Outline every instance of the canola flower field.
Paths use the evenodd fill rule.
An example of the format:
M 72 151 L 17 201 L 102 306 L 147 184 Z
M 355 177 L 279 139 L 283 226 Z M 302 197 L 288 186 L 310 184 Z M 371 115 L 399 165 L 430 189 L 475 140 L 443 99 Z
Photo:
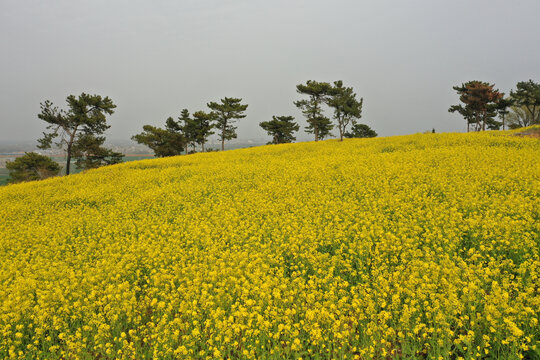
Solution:
M 539 140 L 512 136 L 508 131 L 462 134 L 424 134 L 396 137 L 264 146 L 255 148 L 125 163 L 70 176 L 0 188 L 0 358 L 19 359 L 433 359 L 534 359 L 539 355 L 540 335 Z

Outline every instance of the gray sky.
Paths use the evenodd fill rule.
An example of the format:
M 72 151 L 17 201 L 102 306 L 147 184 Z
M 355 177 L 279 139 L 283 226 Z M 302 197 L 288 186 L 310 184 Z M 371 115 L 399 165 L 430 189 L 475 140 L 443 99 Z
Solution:
M 471 80 L 489 81 L 506 93 L 519 81 L 531 79 L 540 82 L 540 48 L 538 44 L 540 5 L 539 0 L 364 0 L 360 1 L 276 0 L 179 0 L 175 1 L 105 0 L 79 1 L 72 0 L 44 1 L 0 0 L 0 140 L 36 139 L 44 129 L 44 123 L 37 118 L 39 103 L 47 99 L 64 108 L 68 94 L 93 93 L 110 96 L 119 108 L 110 119 L 109 139 L 126 139 L 141 130 L 144 124 L 162 125 L 168 116 L 178 116 L 183 107 L 192 111 L 206 109 L 206 103 L 227 96 L 242 97 L 249 106 L 246 118 L 239 121 L 239 139 L 266 137 L 258 124 L 274 115 L 294 115 L 303 127 L 306 122 L 292 103 L 299 98 L 294 86 L 309 79 L 321 81 L 342 80 L 364 99 L 363 121 L 383 136 L 413 133 L 435 128 L 438 132 L 465 131 L 465 123 L 458 115 L 447 113 L 448 107 L 458 101 L 452 86 Z M 313 138 L 301 131 L 298 140 Z

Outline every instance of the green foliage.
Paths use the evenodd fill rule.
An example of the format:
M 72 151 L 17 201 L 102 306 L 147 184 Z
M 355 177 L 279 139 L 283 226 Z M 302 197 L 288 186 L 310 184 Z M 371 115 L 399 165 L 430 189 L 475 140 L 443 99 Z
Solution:
M 164 129 L 144 124 L 142 133 L 132 136 L 132 139 L 138 143 L 148 146 L 152 151 L 153 149 L 155 157 L 163 157 L 179 155 L 183 152 L 186 146 L 186 139 L 182 133 L 182 126 L 175 122 L 170 116 L 166 121 L 166 128 Z
M 351 129 L 351 132 L 349 132 L 345 133 L 345 137 L 350 138 L 365 138 L 376 137 L 377 135 L 378 134 L 367 125 L 365 124 L 354 124 Z
M 508 108 L 512 107 L 515 103 L 515 100 L 511 98 L 501 98 L 498 103 L 497 110 L 499 116 L 502 121 L 502 127 L 504 131 L 505 129 L 506 121 L 506 117 L 509 113 L 509 112 Z
M 185 153 L 188 154 L 188 147 L 191 146 L 194 152 L 197 141 L 197 133 L 196 124 L 194 120 L 190 116 L 188 109 L 183 109 L 179 118 L 178 118 L 181 128 L 182 133 L 184 137 L 185 143 Z
M 273 116 L 271 121 L 260 122 L 260 126 L 272 137 L 272 141 L 270 143 L 274 144 L 289 143 L 297 140 L 293 133 L 299 131 L 299 126 L 294 120 L 294 116 Z
M 486 126 L 490 129 L 499 129 L 502 123 L 493 119 L 502 111 L 504 103 L 500 103 L 504 95 L 494 88 L 494 85 L 488 83 L 474 80 L 476 81 L 470 81 L 460 86 L 454 86 L 453 88 L 460 96 L 460 101 L 465 105 L 454 105 L 449 108 L 448 112 L 457 112 L 461 114 L 467 122 L 467 128 L 469 132 L 470 124 L 474 125 L 474 131 L 486 130 Z
M 315 141 L 322 140 L 330 136 L 334 136 L 330 131 L 335 127 L 327 116 L 321 115 L 320 116 L 316 116 L 311 119 L 311 123 L 305 129 L 306 132 L 315 135 Z
M 519 107 L 525 107 L 529 115 L 530 123 L 526 126 L 540 123 L 540 83 L 536 83 L 531 80 L 525 82 L 518 82 L 516 86 L 516 92 L 511 91 L 510 94 L 511 98 L 515 101 L 515 105 Z
M 75 162 L 76 167 L 80 169 L 85 169 L 85 170 L 113 164 L 121 163 L 124 155 L 102 146 L 105 141 L 105 137 L 101 136 L 96 136 L 92 134 L 82 134 L 79 138 L 77 142 L 74 143 L 73 150 L 73 157 L 76 161 Z
M 328 106 L 334 109 L 334 118 L 337 122 L 340 135 L 340 140 L 342 141 L 346 131 L 347 126 L 350 124 L 355 125 L 357 120 L 361 118 L 362 107 L 363 103 L 363 97 L 358 101 L 352 87 L 344 87 L 343 82 L 340 80 L 334 82 L 334 86 L 330 91 L 330 97 L 327 101 Z
M 101 148 L 102 142 L 97 146 L 98 140 L 88 140 L 90 136 L 99 139 L 110 126 L 106 124 L 106 116 L 113 114 L 116 107 L 110 98 L 82 93 L 77 97 L 71 95 L 66 98 L 68 106 L 68 110 L 60 110 L 47 100 L 40 104 L 41 110 L 37 117 L 48 123 L 47 128 L 48 132 L 44 132 L 42 138 L 38 140 L 39 144 L 38 147 L 42 149 L 50 149 L 53 145 L 53 140 L 58 140 L 54 145 L 65 150 L 67 154 L 66 167 L 66 174 L 70 174 L 70 169 L 71 159 L 74 154 L 74 150 L 77 149 L 78 155 L 78 159 L 81 165 L 88 164 L 92 166 L 99 164 L 104 165 L 108 161 L 81 160 L 87 153 L 91 154 L 97 150 L 96 145 L 99 149 L 100 156 L 108 151 L 105 149 Z M 110 158 L 114 157 L 111 151 L 106 158 Z M 93 148 L 86 149 L 84 145 L 88 145 Z
M 39 180 L 58 175 L 61 169 L 60 165 L 46 156 L 41 155 L 34 152 L 30 152 L 21 157 L 16 158 L 14 161 L 9 161 L 6 163 L 6 167 L 10 172 L 8 180 L 9 183 L 16 183 L 28 181 Z
M 196 111 L 193 115 L 194 139 L 197 144 L 201 145 L 202 151 L 205 152 L 205 145 L 209 136 L 215 133 L 211 130 L 216 126 L 212 123 L 216 118 L 216 114 L 212 112 Z
M 222 145 L 222 152 L 224 149 L 224 144 L 225 140 L 230 140 L 237 137 L 236 131 L 236 127 L 232 125 L 235 120 L 247 117 L 244 113 L 249 105 L 245 104 L 241 104 L 242 98 L 230 98 L 226 97 L 220 100 L 221 103 L 213 102 L 208 103 L 207 106 L 212 110 L 215 115 L 216 127 L 219 131 L 219 135 Z
M 330 131 L 334 128 L 329 118 L 323 115 L 322 105 L 328 101 L 333 87 L 328 82 L 319 82 L 312 80 L 308 80 L 305 85 L 301 84 L 297 85 L 297 92 L 302 95 L 306 95 L 310 98 L 293 102 L 302 112 L 307 119 L 308 125 L 305 129 L 307 133 L 313 133 L 316 141 L 332 135 Z

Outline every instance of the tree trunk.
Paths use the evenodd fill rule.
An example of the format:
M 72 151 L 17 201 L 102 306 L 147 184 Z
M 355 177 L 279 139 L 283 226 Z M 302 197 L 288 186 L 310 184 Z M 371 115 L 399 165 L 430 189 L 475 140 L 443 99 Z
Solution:
M 186 141 L 185 149 L 185 153 L 187 156 L 188 152 L 188 144 Z
M 319 140 L 318 135 L 318 128 L 316 127 L 315 126 L 314 131 L 315 141 L 317 142 Z
M 70 169 L 71 155 L 72 143 L 69 143 L 67 149 L 67 153 L 66 170 L 66 175 L 69 175 L 70 173 Z
M 205 146 L 204 148 L 205 143 L 203 141 L 201 145 L 202 147 L 202 151 L 204 154 L 205 150 Z
M 74 142 L 75 136 L 77 130 L 76 127 L 70 135 L 70 138 L 67 147 L 67 151 L 66 170 L 66 175 L 69 175 L 70 173 L 70 165 L 72 153 L 72 147 Z
M 224 151 L 225 132 L 227 125 L 225 122 L 222 126 L 221 131 L 222 129 L 221 138 L 221 151 Z
M 470 128 L 470 123 L 468 119 L 467 121 L 467 134 L 469 132 Z
M 534 123 L 535 119 L 535 108 L 534 106 L 531 111 L 531 108 L 527 105 L 525 105 L 526 110 L 529 111 L 529 112 L 531 116 L 531 124 Z M 528 126 L 529 124 L 526 119 L 527 115 L 525 110 L 524 122 L 523 120 L 524 127 Z
M 502 117 L 502 129 L 504 132 L 505 128 L 505 114 L 503 114 Z

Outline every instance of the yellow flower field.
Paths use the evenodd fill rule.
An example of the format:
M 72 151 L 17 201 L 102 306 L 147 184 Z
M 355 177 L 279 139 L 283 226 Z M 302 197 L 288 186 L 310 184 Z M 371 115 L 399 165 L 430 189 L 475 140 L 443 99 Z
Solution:
M 540 340 L 539 139 L 513 137 L 507 131 L 463 134 L 422 134 L 399 137 L 289 144 L 127 163 L 60 178 L 0 188 L 0 358 L 27 359 L 173 359 L 383 359 L 406 358 L 447 359 L 533 358 L 540 353 Z

